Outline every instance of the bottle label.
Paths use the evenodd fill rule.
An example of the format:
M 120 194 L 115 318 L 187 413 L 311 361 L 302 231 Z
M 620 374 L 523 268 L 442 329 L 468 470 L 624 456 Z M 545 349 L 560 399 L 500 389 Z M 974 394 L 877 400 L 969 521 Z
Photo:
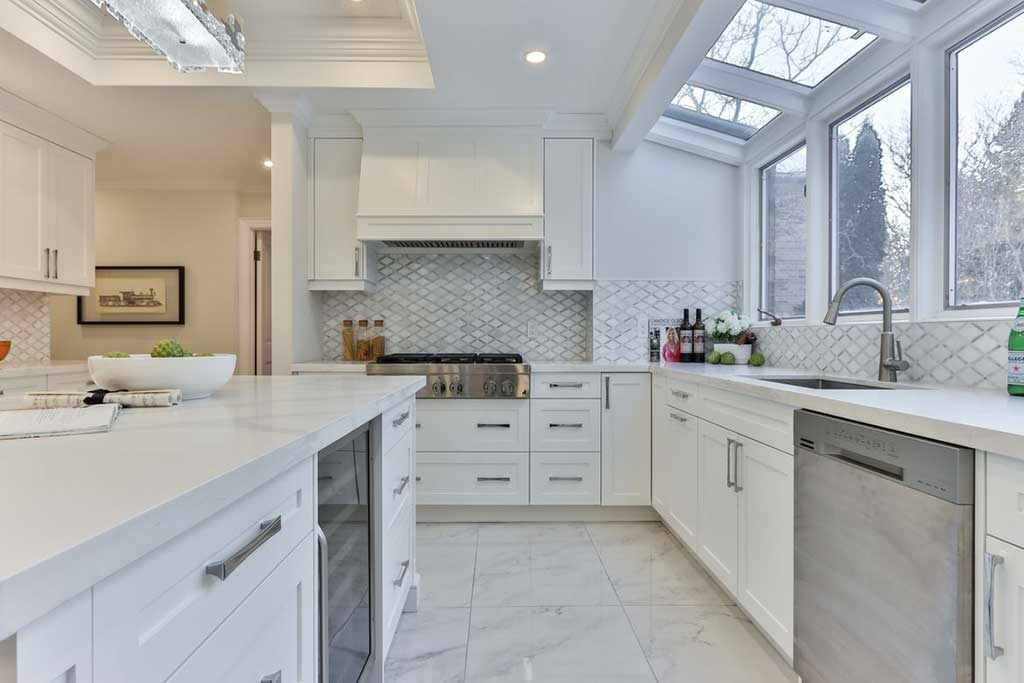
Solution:
M 698 354 L 703 354 L 705 345 L 704 332 L 695 330 L 693 333 L 693 353 Z
M 680 334 L 681 346 L 681 353 L 687 355 L 693 352 L 693 335 L 691 330 L 682 330 Z
M 1024 317 L 1017 317 L 1014 322 L 1013 330 L 1019 332 L 1024 332 Z
M 1018 351 L 1009 351 L 1008 376 L 1008 385 L 1024 386 L 1024 352 Z

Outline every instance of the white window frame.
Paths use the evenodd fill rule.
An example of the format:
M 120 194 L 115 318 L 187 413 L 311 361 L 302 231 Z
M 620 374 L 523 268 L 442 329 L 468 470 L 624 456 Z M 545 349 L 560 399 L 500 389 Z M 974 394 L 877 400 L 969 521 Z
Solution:
M 765 298 L 766 280 L 766 262 L 767 254 L 765 234 L 766 230 L 765 221 L 766 211 L 765 170 L 790 156 L 806 146 L 806 140 L 801 140 L 800 142 L 790 147 L 785 151 L 777 155 L 771 160 L 757 167 L 759 200 L 758 232 L 759 256 L 758 278 L 759 286 L 757 301 L 757 306 L 767 310 Z M 781 320 L 798 321 L 806 320 L 806 287 L 805 290 L 805 316 L 779 316 Z M 771 320 L 756 310 L 750 319 L 762 322 Z M 807 199 L 806 158 L 806 148 L 805 151 L 805 184 L 804 189 L 805 203 Z

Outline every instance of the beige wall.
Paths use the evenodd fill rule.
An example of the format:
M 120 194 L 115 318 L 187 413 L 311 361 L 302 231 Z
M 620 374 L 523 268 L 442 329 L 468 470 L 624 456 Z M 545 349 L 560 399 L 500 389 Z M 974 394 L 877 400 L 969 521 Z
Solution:
M 98 190 L 96 198 L 96 241 L 97 265 L 185 265 L 186 325 L 112 325 L 78 326 L 75 317 L 75 297 L 51 295 L 51 354 L 54 359 L 72 360 L 116 350 L 131 353 L 147 353 L 158 339 L 176 338 L 189 349 L 198 352 L 238 353 L 237 276 L 239 218 L 270 217 L 270 195 L 212 191 Z

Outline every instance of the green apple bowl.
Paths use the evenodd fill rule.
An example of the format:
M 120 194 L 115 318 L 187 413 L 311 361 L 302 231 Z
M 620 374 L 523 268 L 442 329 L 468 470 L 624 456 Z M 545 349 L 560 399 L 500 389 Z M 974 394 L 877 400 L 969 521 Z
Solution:
M 89 356 L 88 367 L 93 381 L 99 388 L 113 391 L 122 390 L 143 390 L 180 389 L 185 400 L 209 397 L 224 385 L 233 375 L 237 360 L 235 354 L 217 354 L 209 356 L 174 357 L 165 358 L 152 356 L 148 354 L 135 354 L 125 357 Z

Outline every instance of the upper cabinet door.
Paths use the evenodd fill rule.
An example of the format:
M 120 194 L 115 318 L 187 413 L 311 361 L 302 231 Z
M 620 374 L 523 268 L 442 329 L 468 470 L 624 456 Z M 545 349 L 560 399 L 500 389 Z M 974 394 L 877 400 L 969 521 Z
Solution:
M 544 213 L 545 217 L 544 262 L 544 280 L 593 280 L 594 186 L 594 144 L 592 139 L 546 139 L 545 145 Z
M 356 240 L 356 214 L 359 191 L 362 141 L 358 139 L 315 139 L 313 143 L 313 209 L 312 280 L 353 280 L 365 278 L 365 256 L 362 245 Z
M 602 463 L 602 505 L 646 506 L 651 504 L 651 422 L 651 376 L 646 373 L 618 373 L 602 375 L 601 455 Z
M 0 121 L 0 277 L 21 278 L 35 280 L 48 280 L 50 264 L 48 257 L 46 206 L 47 202 L 47 149 L 49 145 L 46 141 Z
M 51 277 L 63 284 L 87 286 L 93 286 L 95 282 L 95 251 L 94 164 L 92 160 L 52 144 L 49 148 L 49 180 L 47 209 L 48 213 L 49 245 L 52 250 Z

